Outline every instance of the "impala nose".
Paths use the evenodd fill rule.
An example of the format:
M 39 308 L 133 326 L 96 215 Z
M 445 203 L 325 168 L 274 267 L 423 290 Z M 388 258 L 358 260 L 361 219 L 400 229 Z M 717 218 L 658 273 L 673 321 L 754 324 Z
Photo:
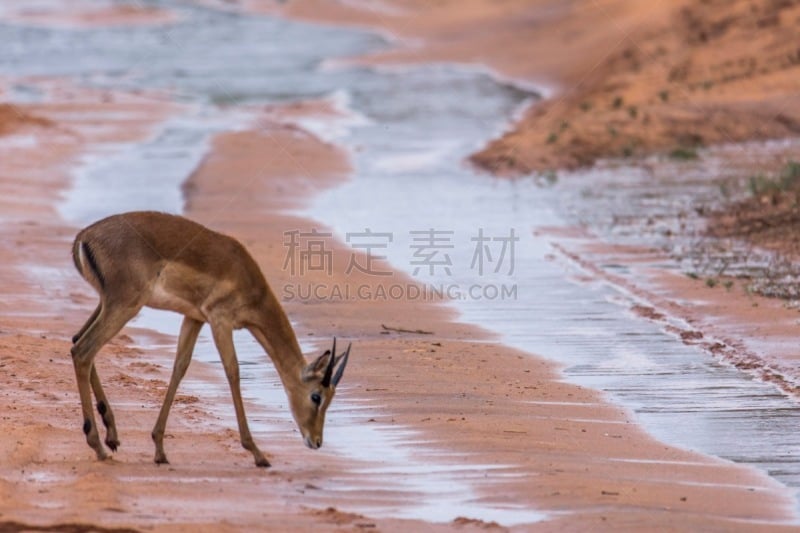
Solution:
M 309 436 L 305 438 L 305 442 L 308 447 L 312 449 L 317 449 L 321 447 L 322 443 L 322 439 L 323 438 L 319 437 L 314 438 Z

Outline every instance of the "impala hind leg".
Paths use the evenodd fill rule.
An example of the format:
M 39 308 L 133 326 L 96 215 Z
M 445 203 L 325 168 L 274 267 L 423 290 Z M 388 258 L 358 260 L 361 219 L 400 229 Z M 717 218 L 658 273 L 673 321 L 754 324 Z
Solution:
M 131 318 L 137 314 L 142 305 L 125 306 L 112 305 L 108 302 L 104 302 L 99 306 L 96 318 L 83 332 L 72 347 L 71 351 L 80 398 L 83 417 L 83 429 L 88 444 L 96 453 L 98 459 L 102 460 L 108 457 L 102 446 L 94 416 L 92 401 L 92 389 L 99 390 L 98 405 L 102 399 L 105 409 L 104 422 L 110 411 L 106 398 L 103 392 L 94 365 L 94 358 L 101 347 L 113 338 Z M 109 420 L 110 426 L 113 430 L 107 438 L 113 443 L 119 444 L 116 438 L 116 430 L 112 414 Z
M 257 467 L 269 467 L 270 463 L 259 449 L 252 437 L 245 414 L 243 402 L 241 396 L 239 370 L 238 362 L 233 341 L 232 330 L 228 325 L 211 324 L 214 341 L 219 353 L 229 382 L 238 424 L 242 446 L 253 454 Z
M 97 410 L 100 415 L 107 430 L 105 444 L 113 451 L 115 452 L 120 443 L 118 439 L 114 416 L 107 398 L 103 390 L 95 365 L 93 363 L 90 376 L 91 386 L 95 396 Z M 73 336 L 72 341 L 74 345 L 81 338 L 97 319 L 102 309 L 102 305 L 98 304 L 90 317 L 78 332 Z
M 191 360 L 194 347 L 203 323 L 188 317 L 184 317 L 178 342 L 177 353 L 169 386 L 157 420 L 151 435 L 156 448 L 154 461 L 159 464 L 169 463 L 163 448 L 163 441 L 168 415 L 179 385 L 187 370 Z
M 118 436 L 113 412 L 103 389 L 94 362 L 91 369 L 90 380 L 91 385 L 96 401 L 96 408 L 106 428 L 106 436 L 105 443 L 111 451 L 116 451 L 120 444 Z
M 72 343 L 74 344 L 80 339 L 96 320 L 101 310 L 102 306 L 103 305 L 99 304 L 98 305 L 93 312 L 89 318 L 81 328 L 72 338 Z

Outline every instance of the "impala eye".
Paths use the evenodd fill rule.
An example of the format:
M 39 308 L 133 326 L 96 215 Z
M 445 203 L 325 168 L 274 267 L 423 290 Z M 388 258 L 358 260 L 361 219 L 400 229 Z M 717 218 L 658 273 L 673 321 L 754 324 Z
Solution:
M 311 394 L 311 400 L 315 405 L 319 406 L 321 403 L 322 399 L 320 394 L 316 392 L 315 392 Z

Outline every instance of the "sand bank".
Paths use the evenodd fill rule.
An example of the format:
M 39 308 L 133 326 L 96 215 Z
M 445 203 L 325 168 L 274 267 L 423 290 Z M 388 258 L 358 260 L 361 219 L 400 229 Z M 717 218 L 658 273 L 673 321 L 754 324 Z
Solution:
M 688 1 L 646 3 L 633 0 L 581 0 L 567 3 L 549 0 L 513 0 L 501 3 L 485 0 L 427 2 L 423 0 L 390 0 L 368 3 L 297 0 L 281 4 L 251 0 L 236 3 L 243 8 L 341 24 L 382 28 L 396 46 L 388 52 L 361 61 L 391 63 L 450 61 L 487 66 L 501 75 L 541 87 L 547 99 L 532 106 L 510 131 L 471 158 L 473 163 L 496 174 L 516 176 L 531 173 L 589 166 L 601 158 L 620 158 L 749 140 L 781 138 L 800 134 L 798 98 L 800 63 L 796 34 L 800 6 L 789 2 L 718 0 L 701 4 Z

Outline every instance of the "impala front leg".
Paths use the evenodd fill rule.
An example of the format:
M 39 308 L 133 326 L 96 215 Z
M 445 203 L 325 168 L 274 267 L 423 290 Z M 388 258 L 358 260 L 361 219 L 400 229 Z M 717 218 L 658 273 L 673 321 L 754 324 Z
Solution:
M 230 386 L 238 424 L 242 446 L 253 454 L 257 467 L 269 467 L 270 463 L 259 449 L 252 438 L 246 418 L 240 388 L 239 368 L 232 337 L 232 331 L 231 327 L 212 324 L 212 332 L 215 343 L 220 355 Z
M 177 353 L 169 386 L 156 423 L 151 434 L 156 448 L 154 461 L 158 464 L 167 464 L 168 462 L 163 446 L 163 441 L 167 420 L 179 385 L 187 370 L 191 360 L 195 344 L 203 323 L 186 316 L 183 321 L 178 342 Z

